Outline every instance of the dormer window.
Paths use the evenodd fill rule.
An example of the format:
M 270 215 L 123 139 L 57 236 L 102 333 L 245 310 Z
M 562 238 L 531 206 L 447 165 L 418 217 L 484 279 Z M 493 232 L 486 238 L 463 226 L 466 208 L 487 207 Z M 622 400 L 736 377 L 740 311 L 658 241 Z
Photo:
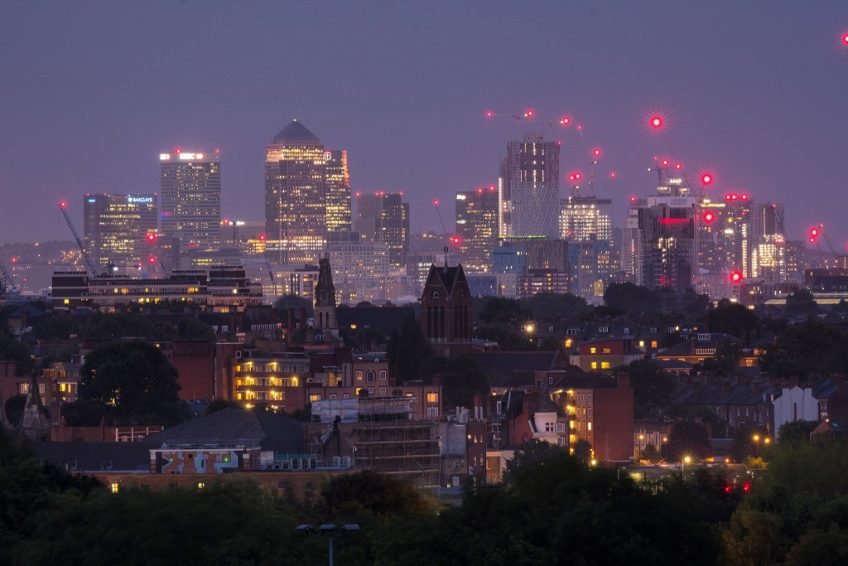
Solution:
M 436 290 L 432 292 L 432 297 L 435 301 L 436 300 L 440 298 L 440 292 L 437 290 Z

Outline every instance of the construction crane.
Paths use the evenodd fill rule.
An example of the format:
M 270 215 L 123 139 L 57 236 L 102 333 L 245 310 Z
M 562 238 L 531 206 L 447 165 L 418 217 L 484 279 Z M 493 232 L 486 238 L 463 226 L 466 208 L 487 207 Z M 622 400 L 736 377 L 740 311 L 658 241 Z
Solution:
M 89 275 L 93 277 L 97 275 L 97 268 L 86 251 L 82 240 L 79 236 L 67 211 L 67 201 L 62 200 L 58 202 L 58 207 L 66 222 L 80 250 L 84 263 Z
M 440 210 L 440 202 L 437 198 L 432 201 L 437 214 L 437 217 L 439 221 L 444 234 L 449 234 L 444 223 Z M 448 235 L 448 241 L 449 245 L 453 245 L 458 247 L 461 243 L 461 239 L 458 234 Z M 447 262 L 447 254 L 449 251 L 449 246 L 445 246 L 444 250 L 446 260 Z

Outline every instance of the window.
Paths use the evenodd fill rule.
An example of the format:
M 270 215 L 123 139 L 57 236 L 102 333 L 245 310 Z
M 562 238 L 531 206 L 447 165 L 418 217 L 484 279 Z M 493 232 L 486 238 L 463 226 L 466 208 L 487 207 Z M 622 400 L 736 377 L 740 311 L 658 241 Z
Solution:
M 428 403 L 438 403 L 439 401 L 439 397 L 438 393 L 434 392 L 429 392 L 426 397 Z
M 385 370 L 379 370 L 378 373 L 378 379 L 382 381 L 385 381 L 387 378 L 387 371 Z
M 385 396 L 387 392 L 387 388 L 385 387 L 380 387 L 379 392 L 380 390 L 380 395 L 381 395 Z
M 596 362 L 591 362 L 591 368 L 594 369 L 598 369 L 598 363 Z
M 590 353 L 592 354 L 596 354 L 597 352 L 597 348 L 595 347 L 590 347 Z
M 361 370 L 356 370 L 355 375 L 356 380 L 359 381 L 363 381 L 364 372 Z
M 427 410 L 427 417 L 436 418 L 439 416 L 439 408 L 437 407 L 428 407 Z
M 588 422 L 587 425 L 587 429 L 588 431 L 592 431 L 592 422 Z
M 369 383 L 373 383 L 375 380 L 375 373 L 373 370 L 369 370 L 366 375 L 366 381 Z
M 610 354 L 611 352 L 611 348 L 607 347 L 605 347 L 602 349 L 602 353 L 606 354 Z
M 602 362 L 601 363 L 601 369 L 610 369 L 611 367 L 611 366 L 610 362 L 606 361 Z
M 549 422 L 545 422 L 545 432 L 555 432 L 556 424 L 557 423 Z
M 658 342 L 656 340 L 652 340 L 651 343 L 651 348 L 657 348 Z

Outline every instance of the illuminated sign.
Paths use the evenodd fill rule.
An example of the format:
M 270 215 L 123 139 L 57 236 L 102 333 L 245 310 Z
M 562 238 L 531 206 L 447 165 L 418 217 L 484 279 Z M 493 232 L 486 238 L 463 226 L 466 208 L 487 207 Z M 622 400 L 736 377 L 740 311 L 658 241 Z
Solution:
M 171 156 L 170 154 L 166 153 L 160 153 L 159 157 L 161 161 L 163 161 L 170 160 Z
M 131 196 L 127 196 L 127 202 L 131 204 L 151 204 L 155 201 L 152 196 L 139 197 Z
M 200 160 L 204 159 L 204 153 L 183 152 L 179 154 L 179 159 L 183 161 L 188 161 L 198 159 L 196 160 Z
M 90 198 L 86 200 L 88 201 L 87 202 L 92 204 L 97 202 L 95 198 Z

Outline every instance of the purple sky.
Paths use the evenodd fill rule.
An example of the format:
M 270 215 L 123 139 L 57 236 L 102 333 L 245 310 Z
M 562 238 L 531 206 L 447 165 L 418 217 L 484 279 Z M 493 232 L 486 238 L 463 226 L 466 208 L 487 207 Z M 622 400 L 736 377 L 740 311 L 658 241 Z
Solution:
M 452 224 L 452 192 L 494 182 L 507 139 L 522 131 L 508 119 L 486 121 L 485 109 L 511 113 L 531 106 L 544 118 L 567 113 L 585 125 L 586 147 L 600 145 L 605 152 L 601 171 L 617 170 L 618 180 L 599 184 L 597 194 L 616 197 L 620 212 L 628 195 L 652 192 L 655 178 L 645 171 L 654 154 L 671 154 L 685 163 L 691 175 L 706 167 L 717 174 L 716 191 L 745 190 L 758 200 L 785 201 L 790 238 L 802 238 L 811 222 L 823 222 L 840 248 L 848 239 L 844 132 L 848 132 L 848 52 L 838 41 L 848 26 L 848 3 L 841 1 L 575 2 L 307 3 L 244 1 L 45 2 L 8 0 L 0 4 L 0 242 L 69 237 L 55 210 L 55 201 L 66 197 L 81 228 L 82 192 L 158 192 L 158 152 L 173 147 L 221 148 L 225 216 L 259 220 L 263 215 L 263 147 L 292 118 L 298 118 L 330 148 L 349 148 L 353 190 L 405 190 L 412 205 L 412 229 L 438 227 L 430 201 L 439 197 Z M 574 131 L 554 131 L 563 141 L 563 174 L 586 163 L 586 150 Z M 669 117 L 666 137 L 646 133 L 646 116 L 657 108 Z

